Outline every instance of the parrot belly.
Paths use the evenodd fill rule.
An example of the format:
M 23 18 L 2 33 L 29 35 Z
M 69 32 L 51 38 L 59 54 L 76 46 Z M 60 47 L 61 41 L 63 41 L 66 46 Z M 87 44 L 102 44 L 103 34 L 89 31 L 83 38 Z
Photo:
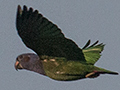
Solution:
M 86 78 L 85 76 L 89 73 L 95 71 L 93 70 L 97 70 L 98 68 L 92 65 L 89 65 L 78 62 L 61 60 L 50 59 L 50 60 L 45 59 L 43 62 L 43 65 L 46 75 L 51 78 L 57 80 L 65 81 L 69 81 L 81 79 Z

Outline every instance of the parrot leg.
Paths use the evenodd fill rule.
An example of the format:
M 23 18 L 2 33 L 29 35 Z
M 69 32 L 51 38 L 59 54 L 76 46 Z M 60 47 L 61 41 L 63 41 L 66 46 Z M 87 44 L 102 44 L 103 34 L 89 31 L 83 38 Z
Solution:
M 85 76 L 87 78 L 95 78 L 99 76 L 101 74 L 97 71 L 94 71 L 90 73 Z

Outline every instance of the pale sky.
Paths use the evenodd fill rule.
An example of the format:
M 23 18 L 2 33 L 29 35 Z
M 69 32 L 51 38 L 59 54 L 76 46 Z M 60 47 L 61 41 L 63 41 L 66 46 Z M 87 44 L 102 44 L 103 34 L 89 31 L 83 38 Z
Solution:
M 120 0 L 25 0 L 1 0 L 0 3 L 0 41 L 1 42 L 0 47 L 1 52 L 0 53 L 1 58 L 0 61 L 0 90 L 119 90 L 120 88 L 120 75 L 116 76 L 117 75 L 101 75 L 100 77 L 93 79 L 87 79 L 68 82 L 66 82 L 56 81 L 33 72 L 28 71 L 24 70 L 18 71 L 15 70 L 14 67 L 15 60 L 17 56 L 23 53 L 27 53 L 34 52 L 25 46 L 20 38 L 17 33 L 15 23 L 17 6 L 18 4 L 22 6 L 25 5 L 29 7 L 33 7 L 33 9 L 36 9 L 41 13 L 47 18 L 53 22 L 58 25 L 59 29 L 60 28 L 67 38 L 69 38 L 75 41 L 81 49 L 90 38 L 93 44 L 96 40 L 99 40 L 101 44 L 102 43 L 106 44 L 105 48 L 100 59 L 95 65 L 109 70 L 116 71 L 120 74 L 120 59 L 119 61 L 120 53 Z

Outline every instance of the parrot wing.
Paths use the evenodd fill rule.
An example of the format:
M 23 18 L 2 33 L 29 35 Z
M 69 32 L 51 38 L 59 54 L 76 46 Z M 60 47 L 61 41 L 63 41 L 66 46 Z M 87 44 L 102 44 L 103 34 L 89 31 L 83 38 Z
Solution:
M 90 40 L 88 40 L 88 41 L 84 47 L 82 49 L 87 63 L 90 64 L 94 65 L 98 60 L 100 58 L 101 54 L 101 53 L 103 50 L 105 45 L 102 43 L 97 45 L 95 45 L 99 42 L 97 41 L 93 44 L 90 46 L 89 47 L 90 43 Z
M 39 56 L 44 55 L 56 57 L 63 57 L 69 60 L 86 61 L 83 54 L 82 49 L 79 48 L 76 44 L 76 43 L 69 39 L 67 39 L 58 27 L 50 21 L 41 15 L 36 9 L 34 12 L 32 8 L 27 9 L 27 8 L 24 4 L 23 11 L 20 6 L 19 4 L 18 7 L 17 12 L 16 25 L 19 36 L 23 39 L 22 40 L 26 46 L 36 52 Z

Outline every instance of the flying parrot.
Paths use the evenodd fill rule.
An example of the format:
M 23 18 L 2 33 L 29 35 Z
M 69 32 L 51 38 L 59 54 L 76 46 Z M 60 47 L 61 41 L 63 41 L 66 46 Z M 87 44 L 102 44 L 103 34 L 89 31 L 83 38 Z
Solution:
M 94 66 L 94 65 L 98 60 L 100 57 L 105 45 L 102 43 L 98 44 L 98 41 L 97 41 L 91 45 L 90 44 L 90 40 L 88 40 L 88 41 L 83 48 L 79 48 L 77 44 L 73 41 L 72 40 L 65 37 L 60 28 L 58 28 L 58 26 L 54 24 L 46 18 L 36 10 L 34 10 L 30 7 L 29 9 L 24 5 L 22 10 L 20 5 L 18 5 L 17 12 L 16 23 L 16 27 L 19 35 L 26 46 L 36 52 L 36 54 L 32 53 L 27 53 L 19 55 L 16 59 L 15 66 L 15 68 L 16 70 L 20 69 L 25 69 L 27 70 L 36 72 L 40 74 L 51 78 L 55 80 L 64 81 L 70 81 L 82 79 L 87 78 L 93 78 L 97 77 L 101 74 L 108 74 L 119 75 L 117 74 L 119 73 L 108 70 Z

